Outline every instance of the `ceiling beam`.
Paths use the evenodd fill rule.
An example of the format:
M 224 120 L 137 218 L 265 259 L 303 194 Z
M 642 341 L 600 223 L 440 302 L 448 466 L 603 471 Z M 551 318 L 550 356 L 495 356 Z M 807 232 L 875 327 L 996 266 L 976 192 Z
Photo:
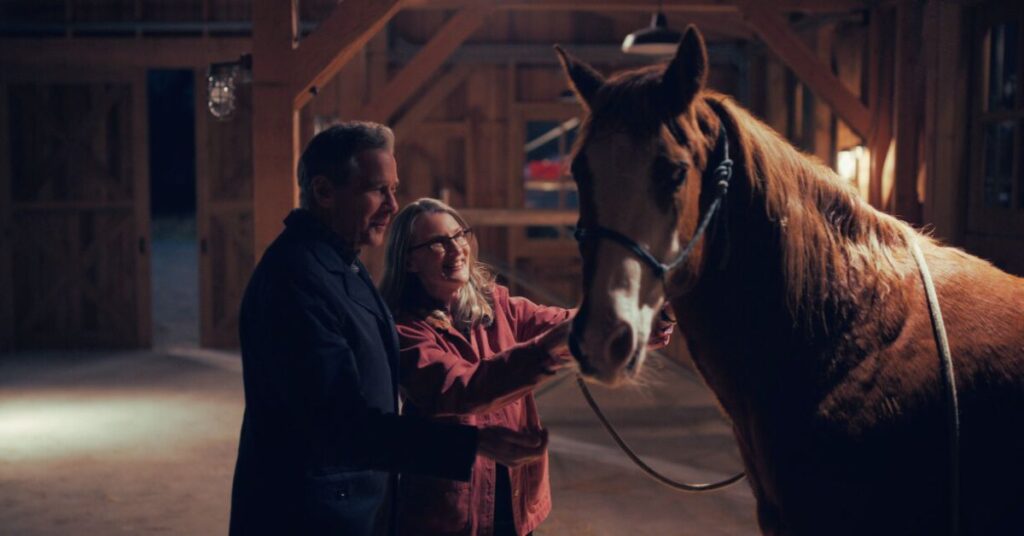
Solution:
M 416 100 L 394 125 L 397 139 L 404 139 L 412 133 L 439 104 L 468 78 L 471 72 L 471 67 L 467 65 L 457 65 L 440 77 L 425 93 L 422 97 Z
M 318 88 L 327 84 L 366 44 L 376 34 L 403 8 L 403 0 L 347 0 L 335 7 L 327 19 L 317 26 L 312 33 L 300 42 L 298 48 L 293 51 L 292 77 L 293 83 L 291 90 L 294 95 L 294 105 L 296 109 L 301 108 L 314 96 Z
M 72 39 L 54 38 L 24 38 L 0 39 L 0 63 L 16 65 L 109 65 L 131 67 L 170 68 L 206 68 L 210 63 L 236 60 L 241 55 L 252 51 L 252 40 L 248 37 L 227 37 L 205 38 L 194 37 L 168 38 L 147 37 L 138 39 L 128 38 L 85 38 L 77 37 Z
M 734 13 L 739 11 L 738 2 L 705 0 L 517 0 L 408 0 L 406 8 L 417 9 L 455 9 L 468 6 L 493 5 L 496 9 L 512 11 L 587 11 L 652 12 L 660 8 L 667 12 Z M 772 3 L 774 8 L 784 12 L 824 13 L 853 11 L 866 9 L 877 2 L 871 2 L 864 0 L 777 0 Z
M 747 23 L 758 37 L 780 58 L 815 95 L 829 105 L 838 117 L 848 124 L 861 137 L 868 139 L 871 132 L 871 116 L 868 109 L 857 96 L 850 92 L 832 72 L 788 25 L 778 10 L 763 6 L 758 0 L 735 0 L 742 7 Z
M 363 115 L 369 119 L 384 123 L 388 122 L 392 115 L 435 73 L 461 44 L 480 27 L 492 9 L 488 7 L 465 7 L 451 17 L 399 72 L 379 92 L 375 92 L 373 99 L 366 107 Z

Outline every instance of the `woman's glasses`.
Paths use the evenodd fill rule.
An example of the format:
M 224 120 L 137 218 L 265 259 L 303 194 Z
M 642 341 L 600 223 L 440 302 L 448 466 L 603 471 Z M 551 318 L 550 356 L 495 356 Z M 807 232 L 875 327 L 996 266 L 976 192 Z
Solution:
M 467 227 L 450 236 L 440 236 L 410 247 L 408 251 L 412 251 L 423 248 L 428 248 L 433 252 L 441 254 L 446 252 L 449 248 L 454 249 L 458 247 L 465 247 L 469 245 L 469 238 L 473 231 Z

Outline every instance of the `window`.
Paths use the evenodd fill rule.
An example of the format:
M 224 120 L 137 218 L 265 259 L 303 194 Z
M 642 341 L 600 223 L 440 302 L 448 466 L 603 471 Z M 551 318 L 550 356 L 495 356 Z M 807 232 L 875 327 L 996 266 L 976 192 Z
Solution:
M 547 210 L 575 210 L 578 206 L 576 187 L 569 172 L 570 154 L 576 135 L 579 121 L 576 117 L 564 121 L 546 120 L 531 120 L 526 122 L 524 130 L 525 137 L 523 149 L 524 159 L 522 174 L 524 197 L 524 208 Z M 552 226 L 530 226 L 526 228 L 527 239 L 554 239 L 571 237 L 571 230 Z
M 990 234 L 1005 234 L 1014 232 L 1024 220 L 1024 117 L 1024 100 L 1021 84 L 1024 20 L 1021 10 L 993 3 L 979 14 L 976 29 L 974 62 L 978 69 L 974 122 L 972 134 L 972 169 L 970 195 L 969 226 L 972 231 Z

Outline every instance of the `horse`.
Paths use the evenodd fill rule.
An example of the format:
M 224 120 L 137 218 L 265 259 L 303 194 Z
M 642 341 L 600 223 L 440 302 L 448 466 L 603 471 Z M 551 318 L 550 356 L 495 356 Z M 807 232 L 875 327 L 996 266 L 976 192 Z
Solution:
M 670 302 L 695 366 L 730 421 L 756 503 L 760 530 L 771 535 L 1021 534 L 1024 529 L 1024 285 L 1024 279 L 1004 273 L 986 261 L 945 245 L 869 205 L 827 166 L 803 154 L 727 96 L 706 88 L 708 56 L 702 35 L 690 25 L 670 63 L 623 72 L 609 78 L 555 46 L 567 78 L 585 112 L 570 165 L 579 193 L 578 239 L 583 263 L 582 300 L 569 339 L 580 370 L 590 380 L 615 386 L 633 379 L 645 363 L 645 342 L 664 303 Z M 921 274 L 912 254 L 917 243 L 935 284 L 954 363 L 960 423 L 958 457 L 949 437 L 949 403 Z M 953 457 L 960 466 L 957 472 L 948 471 Z M 957 522 L 946 513 L 960 511 Z

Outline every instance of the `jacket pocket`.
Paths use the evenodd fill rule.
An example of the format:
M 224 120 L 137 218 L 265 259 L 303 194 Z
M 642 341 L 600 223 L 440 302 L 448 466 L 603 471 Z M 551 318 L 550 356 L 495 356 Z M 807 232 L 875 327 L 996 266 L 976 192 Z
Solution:
M 469 483 L 442 479 L 402 474 L 398 502 L 400 535 L 436 534 L 461 534 L 466 532 L 472 520 L 471 512 L 472 504 L 472 488 Z
M 308 475 L 304 477 L 302 489 L 302 518 L 310 528 L 351 531 L 346 533 L 360 533 L 362 528 L 371 527 L 384 500 L 388 474 L 374 471 L 347 471 L 343 472 Z

